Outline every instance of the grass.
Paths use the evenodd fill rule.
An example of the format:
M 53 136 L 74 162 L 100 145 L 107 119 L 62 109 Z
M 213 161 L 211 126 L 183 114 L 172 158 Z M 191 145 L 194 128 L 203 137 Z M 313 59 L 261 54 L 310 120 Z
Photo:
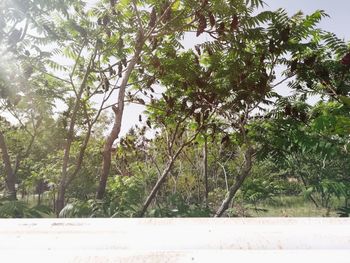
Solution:
M 337 209 L 344 204 L 344 200 L 334 199 L 332 201 L 332 208 L 329 209 L 317 207 L 310 201 L 301 196 L 283 196 L 261 202 L 255 205 L 243 203 L 236 202 L 233 207 L 228 210 L 228 214 L 232 217 L 339 217 Z M 37 205 L 34 197 L 26 199 L 22 201 L 26 201 L 33 206 Z M 55 214 L 53 212 L 46 215 L 44 213 L 44 217 L 51 218 L 55 218 Z
M 328 210 L 328 209 L 320 207 L 318 208 L 308 199 L 302 196 L 280 196 L 255 204 L 257 205 L 235 202 L 233 208 L 229 209 L 229 214 L 234 217 L 304 217 L 340 217 L 337 213 L 338 208 L 344 205 L 344 200 L 335 198 L 331 200 L 332 208 Z M 37 203 L 37 196 L 31 196 L 22 200 L 28 202 L 31 206 L 35 206 Z M 45 195 L 43 199 L 43 204 L 50 205 L 51 200 Z M 46 217 L 55 217 L 54 212 L 50 215 L 46 215 Z
M 311 201 L 306 199 L 302 196 L 282 196 L 257 204 L 256 207 L 250 205 L 248 208 L 248 216 L 257 217 L 338 217 L 336 209 L 342 205 L 341 200 L 336 199 L 332 200 L 332 208 L 328 209 L 326 208 L 316 207 Z

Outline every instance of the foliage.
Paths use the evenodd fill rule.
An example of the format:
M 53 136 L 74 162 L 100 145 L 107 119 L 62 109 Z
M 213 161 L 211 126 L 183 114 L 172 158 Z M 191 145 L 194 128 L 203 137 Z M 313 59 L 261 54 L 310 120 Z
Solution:
M 350 208 L 346 206 L 339 208 L 337 213 L 339 216 L 340 217 L 349 217 L 350 215 Z
M 263 212 L 265 203 L 276 204 L 281 197 L 311 201 L 318 209 L 339 209 L 339 216 L 348 215 L 349 183 L 350 73 L 350 57 L 349 44 L 335 35 L 318 28 L 318 24 L 327 14 L 322 9 L 305 16 L 301 11 L 290 17 L 283 8 L 271 12 L 262 0 L 208 1 L 154 1 L 97 1 L 93 3 L 77 0 L 41 1 L 3 0 L 0 5 L 0 53 L 3 62 L 0 67 L 0 128 L 1 138 L 0 187 L 4 194 L 12 187 L 15 191 L 12 201 L 1 200 L 0 217 L 48 217 L 53 210 L 61 217 L 186 217 L 231 216 L 248 216 L 253 210 Z M 125 134 L 120 134 L 123 117 L 124 103 L 140 104 L 145 110 L 139 117 L 139 122 Z M 103 183 L 101 174 L 106 171 L 106 192 L 102 199 L 95 194 Z M 190 48 L 184 48 L 183 38 L 189 36 L 199 40 Z M 31 205 L 36 200 L 39 206 Z
M 167 198 L 166 205 L 157 207 L 149 211 L 148 216 L 153 217 L 208 217 L 211 215 L 211 211 L 207 208 L 199 205 L 193 204 L 189 204 L 178 194 L 172 194 Z
M 31 207 L 26 203 L 22 201 L 10 201 L 2 200 L 0 204 L 0 217 L 3 218 L 37 218 L 46 217 L 51 214 L 52 211 L 51 208 L 43 205 L 39 205 L 37 206 Z

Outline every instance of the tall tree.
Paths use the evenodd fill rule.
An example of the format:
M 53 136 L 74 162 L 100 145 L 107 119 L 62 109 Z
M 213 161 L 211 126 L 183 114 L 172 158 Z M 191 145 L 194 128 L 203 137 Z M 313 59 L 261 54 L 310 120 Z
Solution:
M 125 33 L 124 41 L 121 47 L 131 49 L 133 53 L 129 54 L 130 59 L 127 65 L 121 82 L 119 86 L 118 101 L 114 110 L 114 123 L 109 135 L 107 136 L 103 151 L 103 160 L 99 185 L 96 196 L 99 200 L 104 196 L 106 185 L 111 163 L 111 154 L 114 142 L 118 138 L 121 128 L 126 96 L 126 88 L 130 85 L 129 81 L 136 66 L 142 71 L 141 78 L 149 82 L 151 80 L 155 81 L 154 76 L 148 76 L 146 64 L 141 62 L 147 58 L 151 57 L 154 63 L 159 63 L 157 56 L 157 51 L 163 48 L 163 42 L 166 38 L 174 40 L 180 38 L 184 33 L 187 28 L 191 27 L 196 9 L 199 4 L 194 1 L 188 1 L 188 2 L 176 0 L 168 1 L 148 1 L 144 2 L 132 0 L 125 3 L 117 3 L 114 7 L 121 16 L 130 17 L 131 23 L 123 23 L 124 28 L 123 32 L 131 32 L 130 37 Z M 141 100 L 137 100 L 140 102 L 145 103 Z M 125 39 L 129 39 L 128 43 Z M 114 30 L 111 30 L 112 35 Z M 158 67 L 162 66 L 158 64 Z
M 5 138 L 3 134 L 3 131 L 0 130 L 0 146 L 2 158 L 5 166 L 6 178 L 5 180 L 6 184 L 6 188 L 8 197 L 12 200 L 16 200 L 17 199 L 16 194 L 16 189 L 15 185 L 16 183 L 16 179 L 12 166 L 11 162 L 6 143 Z

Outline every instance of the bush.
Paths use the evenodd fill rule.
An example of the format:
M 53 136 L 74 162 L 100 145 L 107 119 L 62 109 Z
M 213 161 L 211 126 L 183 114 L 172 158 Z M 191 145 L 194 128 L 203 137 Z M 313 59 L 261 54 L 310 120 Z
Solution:
M 22 201 L 14 201 L 4 200 L 6 201 L 1 201 L 0 206 L 0 217 L 3 218 L 40 218 L 44 216 L 45 215 L 49 215 L 52 211 L 49 207 L 42 205 L 31 207 L 26 203 Z

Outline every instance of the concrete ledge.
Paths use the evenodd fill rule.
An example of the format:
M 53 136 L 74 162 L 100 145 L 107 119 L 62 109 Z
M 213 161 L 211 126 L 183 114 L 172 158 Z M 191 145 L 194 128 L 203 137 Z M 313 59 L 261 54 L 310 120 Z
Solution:
M 215 262 L 232 260 L 259 260 L 259 262 L 294 262 L 298 260 L 316 262 L 328 262 L 337 260 L 341 262 L 346 258 L 350 259 L 350 219 L 317 218 L 245 218 L 199 219 L 194 219 L 10 219 L 0 219 L 0 244 L 1 258 L 8 257 L 10 261 L 6 260 L 1 262 L 135 262 Z

